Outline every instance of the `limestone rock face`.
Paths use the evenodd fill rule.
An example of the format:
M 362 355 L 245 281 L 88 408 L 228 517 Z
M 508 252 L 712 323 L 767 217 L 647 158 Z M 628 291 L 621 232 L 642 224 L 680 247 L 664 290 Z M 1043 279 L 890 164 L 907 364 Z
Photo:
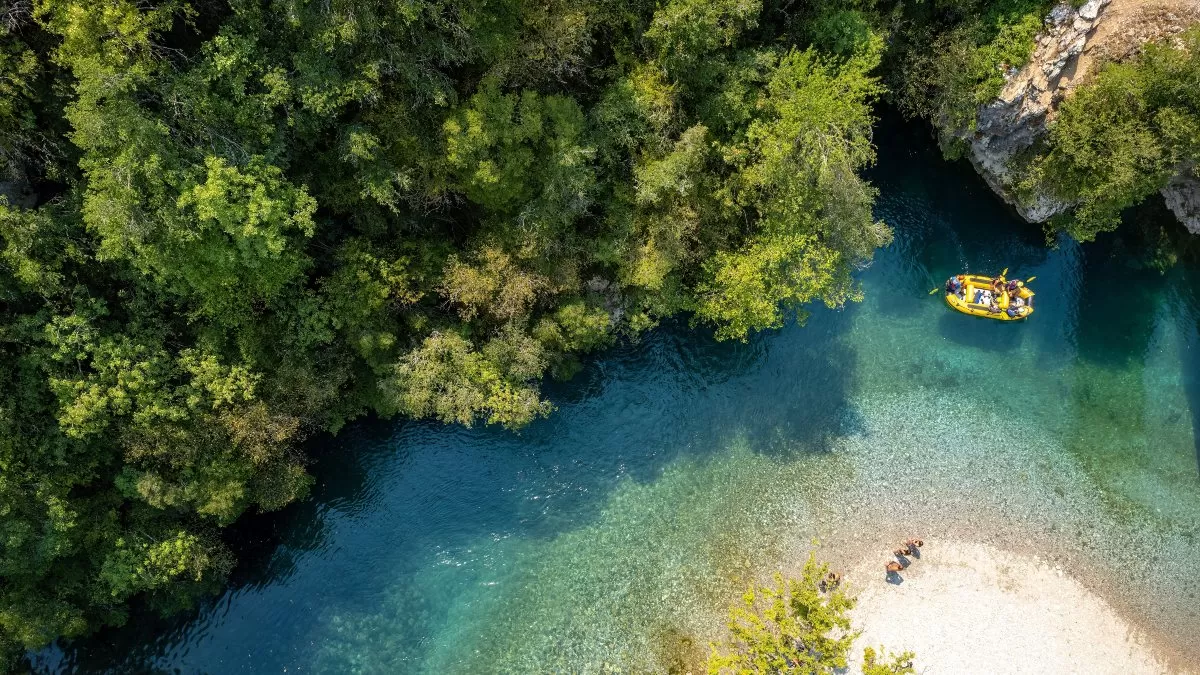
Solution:
M 36 203 L 37 198 L 32 188 L 26 180 L 4 180 L 0 182 L 0 197 L 7 201 L 9 205 L 17 206 L 25 208 L 32 208 Z
M 978 109 L 975 133 L 963 137 L 969 144 L 971 161 L 992 188 L 1030 222 L 1041 222 L 1069 208 L 1071 204 L 1043 196 L 1037 197 L 1032 204 L 1019 203 L 1013 196 L 1008 164 L 1014 156 L 1031 145 L 1045 130 L 1047 121 L 1076 74 L 1078 57 L 1084 51 L 1097 19 L 1111 0 L 1090 0 L 1077 10 L 1065 3 L 1056 6 L 1048 15 L 1030 60 L 1017 72 L 1008 74 L 1008 81 L 997 100 Z
M 1105 60 L 1120 60 L 1135 55 L 1144 43 L 1178 34 L 1200 19 L 1200 0 L 1090 0 L 1076 10 L 1064 1 L 1049 12 L 1030 59 L 1020 70 L 1013 69 L 1006 73 L 1007 82 L 997 99 L 978 108 L 975 131 L 964 131 L 960 136 L 969 146 L 968 157 L 991 188 L 1030 222 L 1041 222 L 1070 208 L 1072 204 L 1043 195 L 1037 196 L 1029 203 L 1018 202 L 1013 194 L 1012 178 L 1008 165 L 1017 154 L 1031 146 L 1054 117 L 1059 103 Z M 1170 207 L 1193 232 L 1199 231 L 1200 183 L 1193 172 L 1183 172 L 1162 192 Z
M 1167 186 L 1161 192 L 1167 205 L 1188 230 L 1194 234 L 1200 234 L 1200 180 L 1196 177 L 1193 167 L 1177 174 Z

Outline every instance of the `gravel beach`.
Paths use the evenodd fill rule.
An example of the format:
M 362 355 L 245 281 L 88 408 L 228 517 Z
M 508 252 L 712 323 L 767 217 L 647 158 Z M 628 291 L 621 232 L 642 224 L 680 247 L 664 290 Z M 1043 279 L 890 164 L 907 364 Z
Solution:
M 984 544 L 928 541 L 919 558 L 889 582 L 878 564 L 865 564 L 851 572 L 859 602 L 852 614 L 856 626 L 863 630 L 853 653 L 861 660 L 862 647 L 883 645 L 892 652 L 915 651 L 918 673 L 1023 673 L 1154 674 L 1176 671 L 1154 653 L 1139 630 L 1127 623 L 1109 604 L 1060 569 L 1031 556 L 1013 554 Z M 850 672 L 858 672 L 861 663 L 852 661 Z

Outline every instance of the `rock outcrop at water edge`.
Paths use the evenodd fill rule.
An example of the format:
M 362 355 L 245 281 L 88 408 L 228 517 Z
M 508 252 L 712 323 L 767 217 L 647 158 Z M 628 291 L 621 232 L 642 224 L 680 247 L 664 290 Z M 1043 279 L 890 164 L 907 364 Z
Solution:
M 1015 198 L 1010 161 L 1045 133 L 1047 123 L 1053 119 L 1059 104 L 1106 60 L 1121 60 L 1137 54 L 1145 43 L 1175 36 L 1200 19 L 1200 3 L 1193 0 L 1091 0 L 1077 9 L 1066 3 L 1059 4 L 1049 13 L 1029 61 L 1021 69 L 1008 72 L 1007 83 L 997 99 L 978 108 L 975 131 L 964 131 L 960 136 L 968 143 L 970 160 L 991 188 L 1030 222 L 1042 222 L 1070 208 L 1072 204 L 1043 194 L 1024 202 Z M 1179 173 L 1162 192 L 1168 206 L 1191 232 L 1200 233 L 1200 183 L 1191 167 L 1181 167 Z
M 1200 179 L 1196 176 L 1194 167 L 1182 171 L 1174 177 L 1170 183 L 1161 191 L 1166 204 L 1187 229 L 1194 234 L 1200 234 Z

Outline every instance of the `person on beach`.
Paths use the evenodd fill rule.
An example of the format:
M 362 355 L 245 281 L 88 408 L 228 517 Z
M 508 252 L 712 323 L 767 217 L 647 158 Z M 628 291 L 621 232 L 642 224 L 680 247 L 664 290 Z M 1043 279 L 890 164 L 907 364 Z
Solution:
M 829 592 L 836 588 L 840 585 L 842 578 L 842 574 L 834 571 L 830 571 L 825 578 L 820 581 L 820 590 L 823 592 Z

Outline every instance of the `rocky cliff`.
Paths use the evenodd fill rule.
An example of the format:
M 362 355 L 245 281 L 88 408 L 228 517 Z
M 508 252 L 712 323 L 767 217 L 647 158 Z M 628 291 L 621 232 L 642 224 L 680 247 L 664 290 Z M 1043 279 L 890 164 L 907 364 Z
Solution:
M 23 180 L 0 180 L 0 199 L 5 200 L 7 204 L 27 208 L 31 208 L 36 204 L 37 198 L 32 188 L 27 181 Z
M 1028 204 L 1018 202 L 1013 195 L 1009 163 L 1015 155 L 1032 145 L 1053 118 L 1059 103 L 1106 60 L 1120 60 L 1133 55 L 1147 42 L 1168 38 L 1200 20 L 1200 0 L 1090 0 L 1077 9 L 1064 2 L 1049 12 L 1029 63 L 1006 74 L 1007 82 L 999 97 L 978 110 L 976 129 L 962 137 L 969 143 L 969 158 L 991 187 L 1031 222 L 1042 222 L 1072 205 L 1043 195 Z M 1193 166 L 1186 166 L 1162 192 L 1168 206 L 1191 231 L 1200 234 L 1200 182 Z

